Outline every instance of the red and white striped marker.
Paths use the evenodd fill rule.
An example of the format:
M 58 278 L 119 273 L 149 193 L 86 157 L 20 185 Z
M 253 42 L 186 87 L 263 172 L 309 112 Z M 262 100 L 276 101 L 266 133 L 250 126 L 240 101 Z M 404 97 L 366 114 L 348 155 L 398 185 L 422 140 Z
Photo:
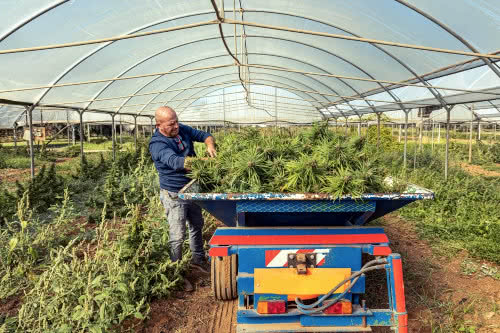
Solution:
M 324 264 L 326 255 L 330 252 L 330 249 L 289 249 L 285 250 L 265 250 L 265 261 L 266 267 L 288 267 L 288 254 L 305 253 L 316 253 L 316 262 L 317 262 L 316 266 L 320 266 Z

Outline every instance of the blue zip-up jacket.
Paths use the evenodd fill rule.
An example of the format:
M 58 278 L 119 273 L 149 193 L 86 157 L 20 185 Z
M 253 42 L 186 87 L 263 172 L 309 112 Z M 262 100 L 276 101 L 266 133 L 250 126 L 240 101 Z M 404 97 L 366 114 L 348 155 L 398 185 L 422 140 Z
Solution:
M 199 142 L 203 142 L 210 136 L 210 133 L 198 130 L 183 124 L 179 124 L 179 133 L 177 137 L 165 137 L 157 128 L 151 139 L 149 145 L 149 149 L 154 163 L 159 175 L 160 188 L 173 192 L 177 192 L 191 180 L 186 175 L 184 167 L 184 161 L 186 156 L 195 156 L 195 153 L 193 141 Z M 178 136 L 180 139 L 180 143 L 176 141 Z

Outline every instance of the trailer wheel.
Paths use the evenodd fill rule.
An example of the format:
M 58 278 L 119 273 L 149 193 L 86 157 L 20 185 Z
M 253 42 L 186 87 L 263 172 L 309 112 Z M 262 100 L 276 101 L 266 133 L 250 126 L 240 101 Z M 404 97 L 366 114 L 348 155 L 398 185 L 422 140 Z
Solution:
M 211 284 L 214 295 L 217 300 L 231 300 L 237 298 L 237 284 L 236 280 L 237 272 L 237 255 L 234 254 L 230 256 L 216 257 L 212 257 L 211 264 Z

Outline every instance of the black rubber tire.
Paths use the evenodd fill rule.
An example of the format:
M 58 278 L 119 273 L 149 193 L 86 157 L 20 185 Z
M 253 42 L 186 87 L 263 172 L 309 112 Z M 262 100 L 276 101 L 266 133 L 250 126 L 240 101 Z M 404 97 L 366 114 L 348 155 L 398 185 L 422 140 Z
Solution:
M 230 255 L 232 256 L 216 257 L 211 257 L 211 285 L 214 295 L 217 300 L 232 300 L 237 298 L 237 279 L 236 281 L 238 267 L 237 262 L 237 254 Z

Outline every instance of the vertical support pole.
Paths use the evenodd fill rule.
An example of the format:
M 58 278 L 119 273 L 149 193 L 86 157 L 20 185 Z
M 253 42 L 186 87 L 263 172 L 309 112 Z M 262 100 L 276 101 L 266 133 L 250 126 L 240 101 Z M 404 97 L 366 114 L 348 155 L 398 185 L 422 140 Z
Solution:
M 377 115 L 377 150 L 380 150 L 380 140 L 381 126 L 380 122 L 381 114 L 379 113 L 375 114 Z
M 115 122 L 115 118 L 116 114 L 111 114 L 112 124 L 112 155 L 113 161 L 115 161 L 116 155 L 116 137 Z
M 441 127 L 439 122 L 438 124 L 438 144 L 440 144 L 441 134 Z
M 481 141 L 481 126 L 480 119 L 478 119 L 478 141 Z
M 68 110 L 66 110 L 67 126 L 67 137 L 68 145 L 70 145 L 71 141 L 70 132 L 70 128 L 69 117 Z
M 83 129 L 84 124 L 83 123 L 83 111 L 79 111 L 79 115 L 80 127 L 79 131 L 80 137 L 80 148 L 81 162 L 83 165 L 84 156 L 83 143 L 84 127 Z
M 419 109 L 421 113 L 420 121 L 419 138 L 419 150 L 422 151 L 423 143 L 423 112 L 424 112 L 423 108 L 419 108 Z
M 275 87 L 274 103 L 275 111 L 275 126 L 277 129 L 278 125 L 278 118 L 277 101 L 277 87 Z
M 223 128 L 224 136 L 226 133 L 226 109 L 225 92 L 225 88 L 223 88 L 222 96 L 223 98 Z
M 71 126 L 72 132 L 72 145 L 75 145 L 76 143 L 76 139 L 75 126 L 73 125 Z
M 414 150 L 413 163 L 413 167 L 414 171 L 416 169 L 417 151 L 418 147 L 417 142 L 417 123 L 418 115 L 417 113 L 417 118 L 415 118 L 414 129 L 414 136 L 413 134 L 414 140 Z
M 121 121 L 122 119 L 120 114 L 119 119 L 119 134 L 120 144 L 121 146 L 123 142 L 122 139 L 122 134 L 123 130 L 122 121 Z
M 30 165 L 31 179 L 33 179 L 35 174 L 34 172 L 35 168 L 34 152 L 33 141 L 33 127 L 32 116 L 32 112 L 34 108 L 34 105 L 27 107 L 26 111 L 28 120 L 29 132 L 29 143 L 30 159 L 31 163 Z
M 435 123 L 434 125 L 434 120 L 432 120 L 431 127 L 431 150 L 433 153 L 434 145 L 434 129 Z
M 408 132 L 408 115 L 409 111 L 405 111 L 405 120 L 404 129 L 405 127 L 404 134 L 404 164 L 403 162 L 405 171 L 407 167 L 407 150 Z
M 449 157 L 449 139 L 450 119 L 450 114 L 451 110 L 448 106 L 446 109 L 447 113 L 446 124 L 446 137 L 445 156 L 445 171 L 444 169 L 445 175 L 445 180 L 449 179 L 448 178 Z
M 142 126 L 142 135 L 145 139 L 146 135 L 145 132 L 145 128 L 146 127 Z
M 137 120 L 137 116 L 134 116 L 134 142 L 135 150 L 137 150 L 137 143 L 138 135 Z
M 472 161 L 472 148 L 473 130 L 473 124 L 474 116 L 473 107 L 472 105 L 470 109 L 471 113 L 471 118 L 469 132 L 469 150 L 468 163 L 471 163 Z
M 90 124 L 88 122 L 87 124 L 87 142 L 90 142 L 91 136 Z
M 357 132 L 358 130 L 358 136 L 361 137 L 361 116 L 359 116 L 359 120 L 358 127 Z
M 348 120 L 346 116 L 345 118 L 345 133 L 346 137 L 348 133 Z
M 14 122 L 13 127 L 14 133 L 13 131 L 14 146 L 17 151 L 17 122 Z

